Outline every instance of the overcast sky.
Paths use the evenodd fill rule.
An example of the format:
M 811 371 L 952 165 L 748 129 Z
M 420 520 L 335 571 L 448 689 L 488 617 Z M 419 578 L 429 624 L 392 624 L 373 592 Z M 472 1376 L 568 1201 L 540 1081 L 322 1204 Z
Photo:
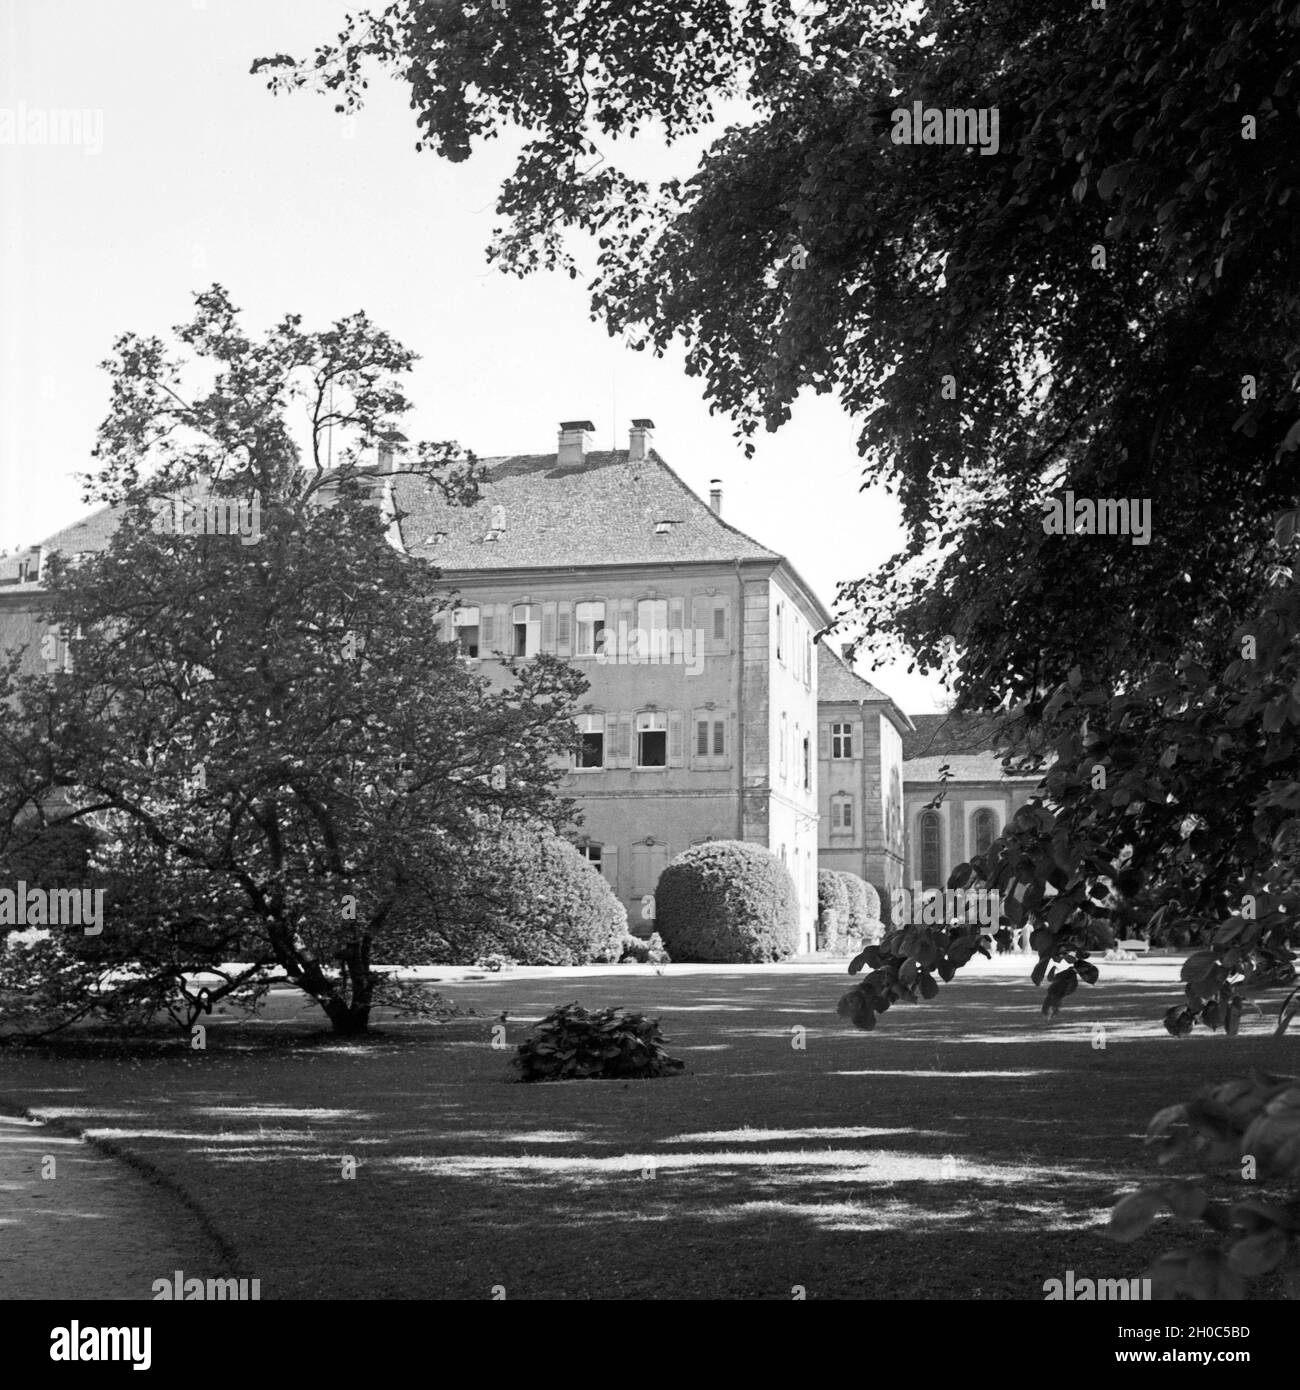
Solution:
M 0 0 L 0 142 L 35 111 L 82 111 L 82 145 L 0 144 L 0 549 L 34 542 L 83 513 L 77 481 L 107 406 L 106 376 L 98 365 L 123 330 L 163 334 L 188 315 L 192 293 L 216 280 L 227 286 L 254 331 L 292 310 L 317 327 L 358 308 L 422 356 L 407 390 L 416 406 L 406 434 L 456 439 L 480 455 L 552 451 L 560 419 L 591 418 L 600 448 L 625 447 L 630 417 L 650 416 L 659 453 L 704 497 L 712 477 L 723 478 L 725 518 L 785 555 L 830 606 L 839 581 L 873 572 L 900 543 L 896 504 L 878 489 L 862 493 L 853 422 L 827 398 L 805 400 L 779 434 L 759 437 L 757 458 L 746 461 L 725 418 L 713 417 L 679 359 L 634 352 L 589 319 L 583 281 L 551 276 L 508 278 L 486 263 L 496 188 L 509 165 L 510 147 L 497 141 L 459 167 L 414 151 L 415 127 L 402 87 L 382 80 L 363 114 L 348 123 L 317 95 L 273 96 L 247 71 L 253 58 L 285 51 L 299 56 L 335 33 L 346 7 L 332 0 Z M 943 689 L 894 662 L 875 671 L 862 659 L 860 669 L 914 714 L 943 707 Z M 637 171 L 667 174 L 679 167 L 652 146 L 638 158 Z

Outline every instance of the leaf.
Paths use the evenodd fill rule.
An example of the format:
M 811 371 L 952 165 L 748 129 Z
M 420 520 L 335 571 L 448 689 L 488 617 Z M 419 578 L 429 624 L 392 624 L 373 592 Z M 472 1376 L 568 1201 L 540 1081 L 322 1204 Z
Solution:
M 1230 1248 L 1227 1255 L 1228 1264 L 1233 1271 L 1247 1277 L 1257 1277 L 1273 1270 L 1286 1258 L 1289 1243 L 1286 1233 L 1275 1225 L 1267 1229 L 1245 1237 Z
M 1144 1235 L 1160 1212 L 1166 1208 L 1167 1203 L 1160 1189 L 1144 1188 L 1129 1194 L 1118 1202 L 1112 1210 L 1106 1232 L 1109 1238 L 1121 1243 L 1129 1243 Z

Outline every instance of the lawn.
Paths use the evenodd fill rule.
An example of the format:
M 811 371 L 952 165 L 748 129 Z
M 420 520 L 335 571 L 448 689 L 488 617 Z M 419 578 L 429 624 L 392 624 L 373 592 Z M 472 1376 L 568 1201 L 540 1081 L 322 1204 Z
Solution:
M 1297 1071 L 1294 1040 L 1271 1038 L 1266 1018 L 1248 1018 L 1240 1037 L 1168 1038 L 1157 1020 L 1178 992 L 1175 961 L 1106 965 L 1101 986 L 1079 991 L 1057 1022 L 1046 1023 L 1023 963 L 974 969 L 929 1005 L 893 1009 L 873 1034 L 853 1032 L 832 1011 L 846 980 L 825 968 L 613 968 L 562 975 L 524 972 L 440 987 L 482 1016 L 437 1027 L 389 1026 L 368 1043 L 323 1043 L 280 1002 L 266 1022 L 214 1024 L 204 1053 L 137 1043 L 110 1056 L 79 1042 L 57 1050 L 5 1049 L 0 1099 L 113 1139 L 189 1189 L 242 1256 L 239 1272 L 262 1280 L 262 1298 L 521 1298 L 790 1299 L 801 1288 L 809 1299 L 1040 1299 L 1048 1277 L 1131 1278 L 1179 1236 L 1167 1225 L 1136 1247 L 1117 1247 L 1099 1234 L 1115 1194 L 1152 1173 L 1139 1137 L 1157 1107 L 1249 1066 Z M 686 1073 L 652 1082 L 509 1083 L 508 1050 L 549 1007 L 575 999 L 591 1007 L 618 1004 L 658 1015 Z M 491 1033 L 504 1009 L 504 1050 Z

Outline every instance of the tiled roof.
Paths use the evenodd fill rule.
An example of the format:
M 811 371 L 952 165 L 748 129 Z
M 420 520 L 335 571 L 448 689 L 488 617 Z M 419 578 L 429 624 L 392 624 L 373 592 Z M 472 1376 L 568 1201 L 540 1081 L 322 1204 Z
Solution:
M 956 753 L 978 753 L 993 750 L 997 718 L 991 715 L 962 715 L 946 713 L 911 715 L 915 731 L 904 740 L 904 759 L 912 759 L 934 755 Z
M 1033 782 L 1040 780 L 1040 774 L 1008 774 L 1004 772 L 1001 759 L 996 753 L 986 751 L 977 753 L 954 753 L 914 758 L 905 758 L 903 773 L 907 783 L 939 782 L 941 774 L 940 769 L 946 767 L 949 780 L 956 782 L 1006 781 L 1027 779 Z
M 995 737 L 999 716 L 987 714 L 963 714 L 940 713 L 911 716 L 915 731 L 903 736 L 903 753 L 905 764 L 905 778 L 910 781 L 938 781 L 940 767 L 947 765 L 951 779 L 967 781 L 1005 780 L 1009 777 L 1038 780 L 1038 773 L 1004 773 L 1000 755 L 994 751 Z
M 558 465 L 556 454 L 512 456 L 480 460 L 487 472 L 474 507 L 451 507 L 422 480 L 399 476 L 393 479 L 405 547 L 445 570 L 553 567 L 695 561 L 728 562 L 736 558 L 778 561 L 781 557 L 726 523 L 674 473 L 653 449 L 644 460 L 630 461 L 626 450 L 588 452 L 581 463 Z M 487 540 L 495 519 L 503 523 L 495 539 Z M 671 523 L 662 534 L 655 529 L 661 522 Z
M 912 727 L 911 722 L 891 698 L 853 670 L 834 649 L 820 641 L 818 647 L 818 703 L 850 702 L 855 703 L 863 701 L 885 705 L 887 713 L 906 740 Z
M 56 550 L 70 558 L 79 553 L 94 553 L 106 549 L 118 523 L 118 508 L 105 506 L 39 542 L 47 555 Z M 18 584 L 19 564 L 30 559 L 32 547 L 10 555 L 0 556 L 0 592 L 19 592 L 36 590 L 39 586 L 34 582 Z

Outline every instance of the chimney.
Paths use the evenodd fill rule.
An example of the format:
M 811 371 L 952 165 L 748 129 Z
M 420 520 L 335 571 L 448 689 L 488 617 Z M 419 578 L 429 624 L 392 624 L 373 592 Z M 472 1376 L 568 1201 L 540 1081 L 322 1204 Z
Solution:
M 654 422 L 647 418 L 632 419 L 632 426 L 629 438 L 629 462 L 645 460 L 650 449 Z
M 406 442 L 406 436 L 394 429 L 387 429 L 380 433 L 378 441 L 378 471 L 382 474 L 391 475 L 395 470 L 395 453 L 400 451 L 400 445 Z
M 594 424 L 587 420 L 561 422 L 557 453 L 557 463 L 561 465 L 570 464 L 582 464 L 591 442 L 591 435 L 595 428 Z
M 721 479 L 715 479 L 710 480 L 710 506 L 713 512 L 720 516 L 722 507 L 722 496 Z

